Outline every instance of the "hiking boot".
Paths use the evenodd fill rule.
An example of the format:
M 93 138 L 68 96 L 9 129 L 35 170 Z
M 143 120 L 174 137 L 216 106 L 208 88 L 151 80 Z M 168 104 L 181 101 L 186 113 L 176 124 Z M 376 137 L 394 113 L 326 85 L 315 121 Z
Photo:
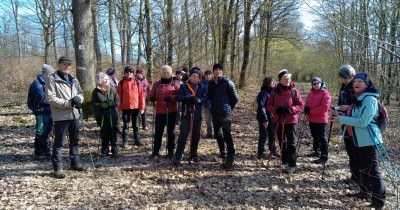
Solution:
M 142 129 L 146 131 L 148 131 L 148 127 L 146 126 L 145 125 Z
M 174 158 L 174 154 L 173 150 L 168 150 L 166 158 L 167 157 L 169 159 L 170 159 Z
M 197 163 L 198 162 L 200 162 L 200 160 L 198 156 L 193 156 L 195 157 L 191 157 L 190 160 Z
M 289 174 L 289 175 L 294 173 L 296 169 L 296 167 L 287 167 L 285 170 L 286 173 Z
M 155 161 L 159 161 L 159 154 L 154 154 L 150 155 L 149 159 Z
M 141 140 L 135 140 L 134 143 L 135 146 L 142 146 L 143 144 L 139 141 Z
M 176 166 L 180 166 L 181 164 L 181 160 L 179 159 L 174 158 L 173 161 L 173 165 Z
M 353 197 L 365 200 L 369 199 L 371 197 L 368 193 L 363 191 L 360 191 L 356 193 L 348 193 L 347 196 L 349 197 Z
M 72 164 L 70 168 L 70 170 L 79 171 L 85 171 L 86 169 L 82 164 L 78 162 L 79 163 Z
M 65 174 L 63 170 L 55 170 L 53 176 L 54 174 L 54 178 L 61 179 L 65 178 Z
M 318 164 L 324 164 L 328 161 L 327 160 L 326 158 L 321 158 L 314 160 L 313 163 Z
M 267 159 L 266 155 L 264 154 L 257 154 L 257 159 Z
M 224 162 L 223 161 L 222 168 L 227 169 L 232 169 L 233 167 L 234 157 L 230 155 L 228 155 Z
M 352 185 L 356 183 L 352 175 L 351 177 L 347 178 L 346 177 L 343 181 L 344 184 L 348 185 Z
M 372 203 L 367 206 L 369 208 L 376 209 L 374 210 L 379 210 L 383 209 L 384 205 L 383 201 L 382 203 L 376 204 L 378 203 Z
M 116 147 L 113 147 L 111 150 L 112 154 L 111 157 L 113 158 L 117 158 L 118 156 L 118 151 Z
M 124 149 L 126 149 L 128 145 L 128 144 L 126 140 L 124 140 L 122 145 L 120 146 Z
M 273 152 L 272 150 L 272 156 L 276 158 L 280 158 L 280 152 L 279 154 L 278 150 L 274 150 Z

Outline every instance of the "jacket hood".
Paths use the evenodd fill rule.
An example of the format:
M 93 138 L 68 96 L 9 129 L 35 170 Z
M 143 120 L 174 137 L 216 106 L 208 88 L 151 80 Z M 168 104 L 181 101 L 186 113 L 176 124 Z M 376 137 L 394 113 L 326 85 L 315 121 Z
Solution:
M 365 97 L 369 96 L 373 96 L 377 98 L 378 98 L 380 94 L 378 93 L 369 92 L 365 92 L 357 96 L 357 101 L 363 101 L 361 100 L 365 99 Z

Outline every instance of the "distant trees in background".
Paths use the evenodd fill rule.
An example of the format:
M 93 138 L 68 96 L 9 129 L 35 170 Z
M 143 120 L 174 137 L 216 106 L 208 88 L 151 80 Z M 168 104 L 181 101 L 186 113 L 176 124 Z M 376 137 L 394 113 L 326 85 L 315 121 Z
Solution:
M 296 80 L 306 80 L 315 75 L 319 75 L 332 84 L 336 84 L 336 71 L 341 64 L 350 63 L 358 70 L 370 73 L 382 89 L 383 94 L 387 100 L 395 93 L 398 100 L 399 75 L 399 22 L 400 0 L 337 0 L 315 1 L 308 5 L 316 20 L 312 30 L 304 30 L 300 16 L 309 1 L 291 0 L 119 0 L 75 0 L 71 1 L 63 0 L 5 0 L 0 3 L 1 18 L 0 27 L 0 70 L 12 60 L 16 65 L 27 58 L 34 58 L 54 65 L 58 56 L 63 55 L 76 58 L 77 75 L 84 72 L 89 77 L 106 67 L 111 66 L 121 69 L 126 65 L 140 66 L 145 68 L 151 80 L 160 65 L 169 64 L 174 68 L 191 67 L 197 65 L 205 70 L 210 68 L 213 63 L 223 63 L 226 69 L 225 73 L 241 87 L 245 86 L 250 77 L 259 80 L 266 75 L 275 76 L 280 69 L 287 68 L 294 74 Z M 93 87 L 93 82 L 89 81 L 87 88 Z M 81 13 L 84 8 L 88 16 Z M 82 19 L 90 16 L 90 20 Z

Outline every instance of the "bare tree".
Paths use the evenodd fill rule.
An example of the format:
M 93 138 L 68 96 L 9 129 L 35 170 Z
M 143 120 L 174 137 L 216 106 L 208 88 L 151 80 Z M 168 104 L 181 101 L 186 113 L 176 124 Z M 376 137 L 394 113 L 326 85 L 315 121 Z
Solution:
M 114 36 L 113 19 L 114 15 L 113 17 L 114 0 L 109 0 L 108 11 L 109 26 L 110 38 L 111 57 L 112 62 L 112 66 L 115 67 L 116 63 L 115 62 L 115 40 Z
M 101 72 L 102 70 L 102 58 L 101 53 L 99 40 L 98 25 L 98 3 L 97 1 L 93 1 L 91 7 L 92 16 L 93 32 L 94 47 L 95 51 L 96 59 L 96 72 Z
M 191 68 L 193 64 L 193 54 L 192 47 L 193 49 L 192 39 L 192 35 L 191 30 L 192 30 L 190 21 L 189 6 L 189 0 L 184 0 L 184 7 L 186 23 L 187 35 L 187 40 L 188 58 L 188 62 L 189 68 Z
M 19 7 L 19 1 L 17 0 L 10 0 L 11 5 L 13 14 L 14 21 L 15 23 L 17 39 L 18 49 L 18 59 L 19 63 L 21 63 L 22 53 L 21 45 L 21 41 L 19 29 L 18 11 Z
M 167 4 L 167 23 L 166 27 L 167 39 L 167 61 L 168 65 L 172 65 L 173 61 L 173 20 L 173 0 L 166 0 Z
M 93 2 L 89 0 L 72 0 L 73 26 L 74 24 L 75 54 L 76 62 L 77 76 L 83 90 L 84 91 L 91 91 L 95 86 L 94 78 L 95 76 L 95 53 L 93 48 L 94 44 L 93 35 L 92 12 L 91 7 Z
M 140 3 L 139 7 L 138 30 L 138 51 L 137 62 L 137 66 L 139 66 L 141 65 L 142 49 L 142 41 L 144 24 L 143 23 L 144 16 L 143 11 L 143 6 L 144 0 L 140 0 L 139 5 Z
M 147 65 L 147 77 L 153 81 L 153 59 L 152 32 L 152 19 L 151 14 L 152 16 L 151 4 L 150 0 L 145 0 L 145 8 L 146 28 L 146 35 L 147 33 L 146 40 L 146 45 Z

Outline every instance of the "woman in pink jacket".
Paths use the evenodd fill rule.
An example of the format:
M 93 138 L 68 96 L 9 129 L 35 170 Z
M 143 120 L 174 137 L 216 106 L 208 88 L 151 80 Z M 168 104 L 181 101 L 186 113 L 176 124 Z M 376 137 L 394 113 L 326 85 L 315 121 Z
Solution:
M 311 80 L 312 87 L 310 92 L 307 97 L 306 104 L 304 112 L 307 116 L 309 123 L 311 134 L 313 138 L 313 151 L 312 156 L 320 158 L 313 161 L 318 164 L 323 164 L 327 161 L 328 157 L 328 145 L 326 135 L 326 129 L 328 121 L 329 115 L 329 109 L 331 102 L 331 95 L 323 86 L 322 80 L 318 77 L 313 77 Z
M 291 80 L 291 75 L 286 69 L 282 69 L 278 74 L 279 83 L 275 89 L 271 97 L 267 103 L 267 110 L 273 114 L 273 120 L 277 127 L 276 135 L 279 141 L 281 149 L 281 154 L 282 162 L 284 169 L 286 173 L 291 174 L 295 171 L 296 167 L 297 155 L 296 149 L 297 141 L 295 127 L 298 122 L 298 115 L 303 109 L 303 102 L 301 98 L 300 92 L 295 88 L 295 84 Z

